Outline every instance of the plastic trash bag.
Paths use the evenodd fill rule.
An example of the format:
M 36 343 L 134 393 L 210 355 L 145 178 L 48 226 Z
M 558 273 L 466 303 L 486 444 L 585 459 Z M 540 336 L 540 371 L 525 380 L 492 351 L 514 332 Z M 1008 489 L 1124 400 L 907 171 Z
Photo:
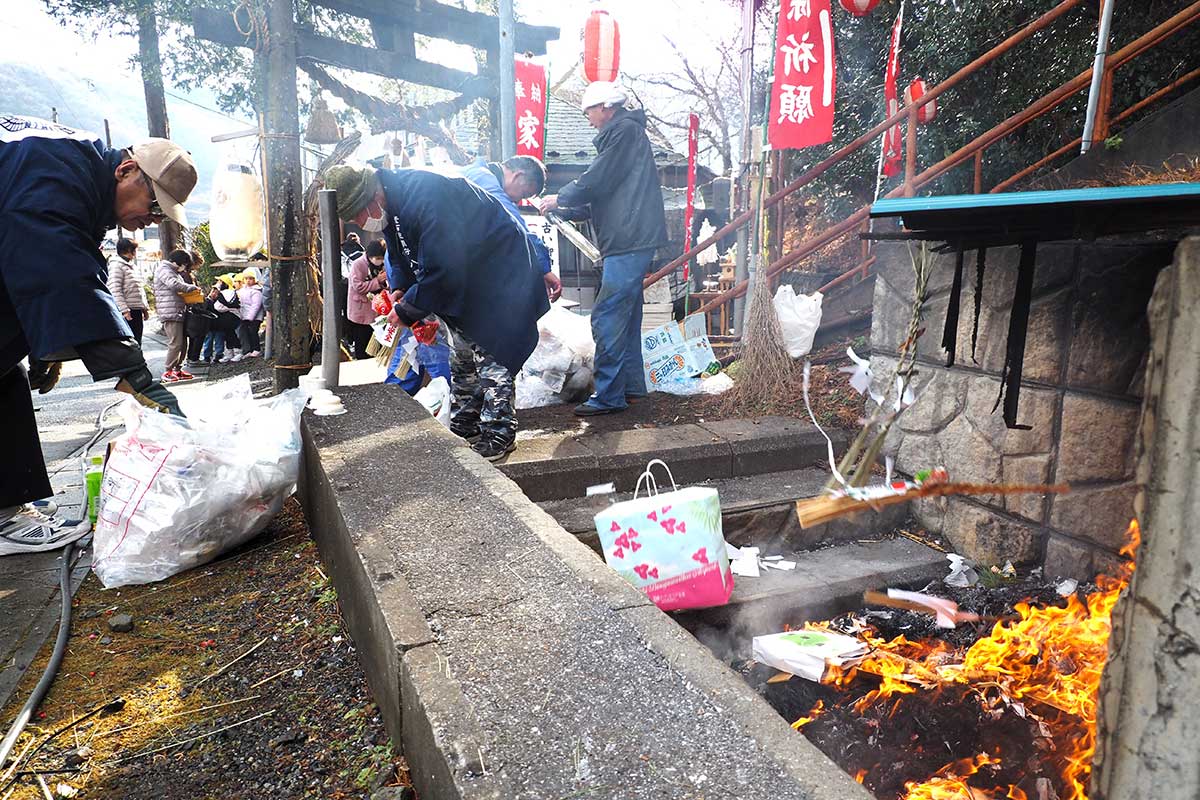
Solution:
M 299 419 L 308 396 L 298 388 L 262 401 L 252 397 L 248 375 L 210 386 L 199 401 L 185 405 L 188 419 L 153 412 L 128 398 L 119 409 L 128 430 L 115 441 L 104 472 L 94 543 L 93 569 L 106 588 L 157 581 L 207 562 L 256 536 L 280 509 L 285 499 L 293 492 L 298 478 L 301 447 Z
M 781 325 L 785 346 L 789 354 L 793 359 L 802 357 L 811 351 L 814 338 L 822 320 L 822 303 L 823 295 L 819 292 L 815 292 L 811 295 L 796 295 L 794 289 L 789 285 L 782 285 L 776 292 L 773 302 Z
M 521 409 L 535 408 L 559 403 L 559 396 L 555 389 L 544 381 L 541 376 L 522 372 L 516 379 L 515 396 L 516 408 Z
M 576 401 L 591 394 L 595 347 L 592 337 L 589 317 L 576 314 L 556 304 L 538 321 L 539 339 L 537 347 L 523 366 L 517 380 L 515 403 L 517 410 Z
M 437 420 L 448 428 L 450 427 L 452 406 L 450 385 L 444 376 L 439 376 L 420 389 L 414 396 Z

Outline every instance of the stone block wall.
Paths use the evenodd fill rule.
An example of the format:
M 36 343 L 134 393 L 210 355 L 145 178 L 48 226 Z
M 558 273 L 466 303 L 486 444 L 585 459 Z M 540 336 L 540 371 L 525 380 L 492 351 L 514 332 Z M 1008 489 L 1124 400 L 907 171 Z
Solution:
M 977 343 L 972 354 L 975 282 L 975 252 L 966 252 L 956 365 L 946 368 L 946 354 L 940 347 L 954 267 L 953 254 L 937 255 L 923 316 L 925 332 L 919 340 L 915 404 L 901 416 L 889 437 L 887 450 L 902 473 L 943 465 L 954 480 L 989 483 L 1071 483 L 1070 494 L 943 498 L 919 501 L 913 509 L 926 528 L 944 535 L 956 550 L 982 564 L 1045 563 L 1047 574 L 1088 578 L 1112 564 L 1133 511 L 1133 457 L 1148 342 L 1147 305 L 1159 270 L 1171 262 L 1174 243 L 1047 243 L 1039 246 L 1018 419 L 1031 430 L 1006 429 L 998 402 L 1019 253 L 1016 247 L 989 250 L 983 281 Z M 879 243 L 872 339 L 872 370 L 880 383 L 892 373 L 913 305 L 913 272 L 907 243 Z

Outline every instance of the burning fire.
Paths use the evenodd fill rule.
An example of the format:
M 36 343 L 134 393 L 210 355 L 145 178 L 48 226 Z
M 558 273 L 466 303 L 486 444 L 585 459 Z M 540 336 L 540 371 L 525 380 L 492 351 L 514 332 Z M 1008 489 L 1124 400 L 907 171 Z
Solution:
M 1063 606 L 1036 608 L 1021 602 L 1015 607 L 1019 618 L 997 622 L 989 637 L 976 641 L 964 654 L 941 642 L 928 644 L 899 637 L 888 642 L 873 636 L 870 629 L 859 633 L 876 649 L 856 667 L 828 670 L 822 681 L 847 690 L 861 672 L 878 677 L 880 686 L 852 703 L 857 714 L 893 702 L 888 718 L 901 706 L 904 695 L 936 692 L 957 685 L 976 696 L 985 714 L 997 719 L 1009 712 L 1032 723 L 1039 736 L 1038 746 L 1058 772 L 1052 788 L 1046 778 L 1038 778 L 1032 794 L 1015 785 L 997 785 L 990 779 L 1002 770 L 1005 754 L 997 750 L 953 761 L 922 782 L 906 782 L 904 800 L 1030 800 L 1039 796 L 1069 800 L 1087 800 L 1087 786 L 1095 744 L 1097 698 L 1111 630 L 1111 612 L 1134 571 L 1133 558 L 1141 538 L 1136 520 L 1131 522 L 1121 554 L 1127 558 L 1116 576 L 1098 576 L 1098 590 L 1082 601 L 1070 594 Z M 793 726 L 799 729 L 827 711 L 821 703 Z M 1072 737 L 1068 732 L 1079 730 L 1084 734 Z

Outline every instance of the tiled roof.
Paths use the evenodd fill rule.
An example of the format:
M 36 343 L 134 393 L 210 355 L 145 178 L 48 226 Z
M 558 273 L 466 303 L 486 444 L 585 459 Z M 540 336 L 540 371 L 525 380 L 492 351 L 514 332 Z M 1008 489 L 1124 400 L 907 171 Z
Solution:
M 595 156 L 595 150 L 591 142 L 597 133 L 588 123 L 578 106 L 578 102 L 552 94 L 549 99 L 547 111 L 545 160 L 548 165 L 589 165 Z M 647 133 L 654 148 L 655 161 L 661 166 L 687 163 L 686 156 L 677 153 L 655 131 L 648 129 Z

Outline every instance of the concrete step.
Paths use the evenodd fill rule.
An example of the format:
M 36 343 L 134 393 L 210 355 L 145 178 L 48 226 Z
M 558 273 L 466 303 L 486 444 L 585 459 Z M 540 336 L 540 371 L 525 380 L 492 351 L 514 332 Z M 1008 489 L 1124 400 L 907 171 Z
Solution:
M 723 534 L 730 544 L 758 546 L 765 552 L 809 550 L 822 544 L 872 538 L 891 530 L 905 519 L 908 507 L 902 505 L 886 507 L 877 513 L 869 511 L 808 529 L 801 529 L 793 505 L 797 500 L 818 495 L 829 475 L 824 469 L 807 468 L 704 481 L 695 484 L 717 488 L 721 502 Z M 561 525 L 594 550 L 601 552 L 593 518 L 610 503 L 632 499 L 631 491 L 612 495 L 545 501 L 538 504 Z
M 906 538 L 898 537 L 879 541 L 843 543 L 815 551 L 793 552 L 765 550 L 761 555 L 781 555 L 798 563 L 793 571 L 764 570 L 760 577 L 735 577 L 735 587 L 728 605 L 716 608 L 676 612 L 673 617 L 721 658 L 747 657 L 752 636 L 783 631 L 785 625 L 796 626 L 804 621 L 823 620 L 862 606 L 862 593 L 869 589 L 920 587 L 946 574 L 947 562 L 944 554 Z
M 619 492 L 631 492 L 647 462 L 658 457 L 668 463 L 679 485 L 812 467 L 827 460 L 827 441 L 805 420 L 771 417 L 754 420 L 738 419 L 590 434 L 554 434 L 519 438 L 516 451 L 498 465 L 501 471 L 518 484 L 528 497 L 536 502 L 584 497 L 587 487 L 612 481 Z M 830 431 L 836 452 L 844 450 L 849 437 L 845 431 Z

